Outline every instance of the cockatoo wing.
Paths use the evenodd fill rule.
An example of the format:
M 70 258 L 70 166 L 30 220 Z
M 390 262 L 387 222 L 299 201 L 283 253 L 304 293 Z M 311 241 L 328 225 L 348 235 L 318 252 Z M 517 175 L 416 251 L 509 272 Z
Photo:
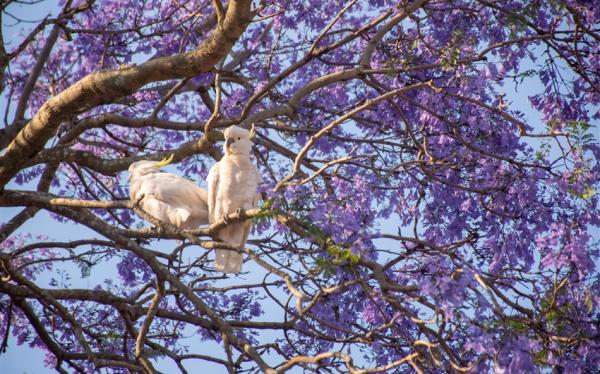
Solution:
M 251 227 L 250 221 L 246 221 L 244 226 L 243 235 L 242 241 L 241 242 L 243 246 L 246 243 L 250 233 Z M 251 204 L 250 208 L 254 208 L 258 207 L 258 203 L 262 198 L 258 190 L 254 195 Z M 257 186 L 263 181 L 257 168 L 253 167 L 254 174 L 254 178 Z
M 220 218 L 215 216 L 217 209 L 217 197 L 219 185 L 219 162 L 217 162 L 210 170 L 207 177 L 208 189 L 208 197 L 207 201 L 208 205 L 208 213 L 209 223 L 213 223 Z
M 147 175 L 142 177 L 142 183 L 138 193 L 147 196 L 152 196 L 168 204 L 180 207 L 194 206 L 201 200 L 197 190 L 199 187 L 187 179 L 168 173 L 156 173 Z
M 136 197 L 144 196 L 144 200 L 153 199 L 162 202 L 165 206 L 153 202 L 149 205 L 159 210 L 169 208 L 173 210 L 172 215 L 179 217 L 178 220 L 182 219 L 184 215 L 178 210 L 183 210 L 187 211 L 187 217 L 179 222 L 178 227 L 180 227 L 190 219 L 192 219 L 187 228 L 195 227 L 208 222 L 207 196 L 207 192 L 199 187 L 194 183 L 186 179 L 170 173 L 153 173 L 141 177 L 131 185 L 136 187 L 135 192 Z M 173 223 L 173 217 L 166 222 Z M 147 212 L 158 218 L 158 216 L 149 211 Z
M 186 209 L 174 207 L 152 196 L 148 196 L 143 199 L 140 205 L 143 210 L 155 218 L 164 223 L 168 223 L 180 227 L 184 226 L 190 216 L 190 212 Z
M 261 196 L 257 189 L 259 185 L 263 181 L 259 171 L 252 163 L 251 165 L 251 169 L 248 174 L 249 184 L 253 187 L 248 189 L 248 193 L 246 203 L 244 207 L 246 209 L 254 208 L 258 206 L 258 203 L 261 198 Z
M 223 187 L 221 179 L 220 170 L 221 162 L 217 162 L 210 170 L 207 178 L 208 186 L 208 196 L 209 218 L 211 223 L 219 220 L 224 213 L 232 213 L 224 210 L 225 202 L 218 200 L 219 196 L 222 200 L 224 197 L 220 193 L 219 189 Z M 242 254 L 234 251 L 217 249 L 215 252 L 215 269 L 224 273 L 240 273 L 243 260 Z M 220 230 L 217 236 L 220 241 L 229 245 L 238 246 L 243 238 L 243 227 L 241 222 L 233 222 Z
M 186 225 L 181 228 L 190 229 L 196 228 L 202 225 L 205 225 L 209 223 L 208 195 L 208 192 L 204 189 L 197 187 L 197 192 L 202 204 L 198 204 L 192 207 L 191 208 L 191 215 L 186 224 Z

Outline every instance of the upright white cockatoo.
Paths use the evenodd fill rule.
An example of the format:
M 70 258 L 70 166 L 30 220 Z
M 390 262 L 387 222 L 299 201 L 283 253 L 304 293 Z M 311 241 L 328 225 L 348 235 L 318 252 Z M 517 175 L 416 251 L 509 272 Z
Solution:
M 143 210 L 164 223 L 168 223 L 183 229 L 192 229 L 208 223 L 208 192 L 189 180 L 174 174 L 163 172 L 159 169 L 169 164 L 173 160 L 172 156 L 159 162 L 145 160 L 132 163 L 129 168 L 130 197 L 132 201 L 139 201 L 140 206 Z
M 251 139 L 254 133 L 234 125 L 224 131 L 225 142 L 224 147 L 224 157 L 211 168 L 208 175 L 208 195 L 209 219 L 211 223 L 216 221 L 224 216 L 237 211 L 250 209 L 256 207 L 260 196 L 256 189 L 262 180 L 258 169 L 251 161 L 250 154 L 253 143 Z M 250 229 L 250 221 L 232 222 L 218 232 L 217 236 L 220 241 L 242 249 L 247 240 Z M 231 250 L 216 250 L 215 269 L 225 273 L 240 273 L 242 264 L 242 254 Z

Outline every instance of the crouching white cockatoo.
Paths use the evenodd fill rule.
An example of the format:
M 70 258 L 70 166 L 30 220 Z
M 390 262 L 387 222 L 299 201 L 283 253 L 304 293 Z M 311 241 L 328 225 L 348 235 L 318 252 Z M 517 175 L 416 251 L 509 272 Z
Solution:
M 191 181 L 174 174 L 163 172 L 159 169 L 169 164 L 173 158 L 172 154 L 169 158 L 159 162 L 145 160 L 132 163 L 129 168 L 130 197 L 132 201 L 138 202 L 142 210 L 164 223 L 168 223 L 183 229 L 192 229 L 208 223 L 208 207 L 207 203 L 208 195 L 207 191 L 199 187 Z
M 258 169 L 252 162 L 250 156 L 254 133 L 234 125 L 224 131 L 225 142 L 224 147 L 224 157 L 211 168 L 208 175 L 208 195 L 209 219 L 211 223 L 216 221 L 224 216 L 237 211 L 250 209 L 256 207 L 260 196 L 257 191 L 257 187 L 262 180 Z M 218 232 L 217 236 L 220 241 L 239 248 L 243 248 L 247 240 L 250 229 L 250 220 L 240 222 L 232 222 Z M 240 273 L 242 264 L 242 254 L 234 251 L 216 249 L 215 268 L 219 271 L 226 273 Z

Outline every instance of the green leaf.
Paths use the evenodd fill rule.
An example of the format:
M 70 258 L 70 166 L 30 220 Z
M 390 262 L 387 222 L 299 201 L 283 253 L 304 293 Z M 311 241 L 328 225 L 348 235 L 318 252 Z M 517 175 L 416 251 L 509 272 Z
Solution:
M 551 322 L 559 318 L 560 315 L 559 314 L 556 310 L 551 310 L 546 313 L 545 314 L 546 319 L 550 322 Z
M 548 309 L 550 307 L 550 303 L 547 299 L 543 299 L 542 301 L 541 299 L 540 305 L 542 309 Z
M 588 186 L 580 193 L 576 192 L 576 190 L 572 188 L 568 188 L 568 192 L 573 195 L 584 200 L 588 200 L 595 196 L 596 192 L 596 191 L 593 187 L 589 186 Z
M 122 337 L 118 332 L 114 331 L 110 331 L 106 333 L 101 335 L 100 336 L 107 340 L 117 340 L 121 338 Z
M 527 331 L 528 329 L 527 325 L 521 322 L 517 321 L 509 321 L 508 324 L 511 329 L 517 332 L 522 333 Z
M 537 352 L 534 356 L 534 361 L 538 364 L 545 364 L 547 363 L 548 351 L 544 349 L 544 350 Z
M 327 247 L 327 251 L 333 258 L 333 263 L 340 265 L 348 262 L 353 265 L 358 263 L 361 255 L 352 253 L 351 249 L 342 247 L 334 244 Z
M 335 268 L 333 264 L 328 260 L 322 257 L 317 257 L 316 261 L 316 265 L 320 268 L 323 273 L 324 277 L 329 277 L 335 274 Z
M 595 196 L 596 192 L 594 188 L 590 186 L 589 186 L 584 189 L 585 190 L 581 193 L 580 197 L 585 200 L 588 200 Z

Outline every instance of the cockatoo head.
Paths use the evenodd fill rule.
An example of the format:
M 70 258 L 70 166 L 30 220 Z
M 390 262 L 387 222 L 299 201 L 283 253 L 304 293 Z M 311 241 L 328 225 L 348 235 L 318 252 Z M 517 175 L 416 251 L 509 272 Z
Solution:
M 149 174 L 156 173 L 160 172 L 160 168 L 165 166 L 171 163 L 173 159 L 174 155 L 173 154 L 168 158 L 164 158 L 163 160 L 159 161 L 144 160 L 135 162 L 130 165 L 128 169 L 129 174 L 128 179 L 129 183 L 133 179 Z
M 224 132 L 225 143 L 224 146 L 224 153 L 227 155 L 249 155 L 254 144 L 251 140 L 254 136 L 254 128 L 251 132 L 235 125 L 228 127 Z

